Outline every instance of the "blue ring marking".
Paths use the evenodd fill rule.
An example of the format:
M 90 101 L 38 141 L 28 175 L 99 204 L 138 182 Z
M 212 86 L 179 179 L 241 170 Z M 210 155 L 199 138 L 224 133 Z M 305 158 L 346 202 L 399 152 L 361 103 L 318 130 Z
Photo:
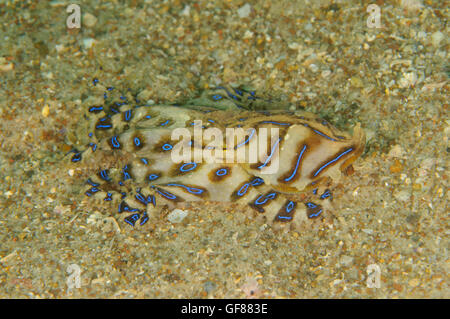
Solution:
M 315 217 L 319 216 L 322 212 L 324 210 L 320 209 L 317 213 L 309 215 L 309 218 Z
M 251 183 L 252 186 L 258 186 L 264 183 L 264 180 L 262 178 L 256 177 Z
M 245 183 L 242 187 L 241 185 L 241 188 L 238 190 L 237 195 L 241 197 L 242 196 L 246 193 L 250 185 L 249 183 Z
M 100 176 L 103 180 L 108 181 L 111 179 L 109 178 L 107 170 L 103 170 L 101 171 L 100 172 Z
M 146 115 L 145 118 L 150 119 L 151 117 L 151 115 Z
M 123 201 L 119 204 L 118 211 L 120 213 L 121 213 L 125 211 L 132 212 L 139 211 L 139 209 L 133 208 L 132 208 L 125 203 L 125 201 Z
M 110 107 L 110 111 L 112 111 L 112 112 L 117 114 L 118 113 L 120 112 L 116 109 L 112 107 Z
M 237 148 L 242 146 L 243 145 L 247 144 L 249 141 L 254 135 L 256 131 L 257 130 L 253 128 L 252 131 L 247 139 L 243 142 L 242 142 L 236 146 L 235 147 L 236 150 Z
M 99 184 L 94 182 L 89 178 L 88 177 L 87 183 L 92 186 L 95 187 L 99 186 Z
M 293 172 L 290 177 L 286 178 L 285 181 L 287 182 L 291 180 L 296 174 L 298 169 L 299 164 L 303 155 L 305 151 L 307 146 L 305 145 L 304 144 L 303 148 L 298 157 L 296 165 Z
M 106 197 L 103 199 L 106 201 L 111 201 L 112 199 L 112 194 L 109 192 L 108 192 Z
M 123 167 L 123 175 L 124 173 L 123 181 L 130 179 L 131 179 L 131 176 L 129 172 L 128 171 L 129 168 L 128 165 L 125 165 L 124 169 Z
M 235 100 L 239 101 L 239 98 L 231 93 L 229 92 L 227 88 L 222 86 L 219 86 L 215 89 L 222 89 L 226 91 L 227 95 Z
M 147 203 L 152 203 L 155 208 L 156 206 L 156 200 L 154 195 L 151 195 L 147 196 Z
M 289 202 L 286 206 L 286 212 L 289 213 L 290 213 L 295 206 L 295 203 L 293 201 L 289 201 Z
M 141 160 L 146 166 L 148 164 L 148 160 L 145 158 L 141 158 Z
M 87 135 L 90 137 L 94 136 L 93 135 L 93 133 L 91 132 Z
M 327 198 L 331 196 L 331 192 L 327 189 L 320 197 L 322 199 L 323 199 Z
M 93 106 L 89 108 L 89 112 L 103 111 L 101 110 L 103 110 L 103 106 Z
M 193 162 L 189 162 L 191 163 L 186 163 L 181 166 L 180 169 L 181 172 L 187 172 L 192 170 L 196 168 L 197 167 L 197 163 Z M 185 166 L 190 166 L 188 165 L 192 165 L 193 166 L 189 168 L 185 168 Z
M 317 207 L 317 205 L 311 202 L 307 202 L 309 203 L 306 203 L 306 206 L 310 208 L 312 208 L 312 209 Z
M 135 196 L 137 200 L 141 202 L 145 205 L 147 204 L 147 200 L 146 199 L 142 194 L 138 193 Z
M 216 101 L 217 101 L 223 98 L 223 96 L 219 94 L 216 94 L 211 97 Z
M 266 198 L 271 199 L 275 199 L 277 195 L 277 193 L 275 192 L 273 192 L 271 193 L 267 195 L 266 194 Z
M 204 190 L 197 188 L 187 186 L 182 184 L 170 183 L 171 184 L 166 184 L 166 186 L 176 186 L 184 188 L 190 193 L 195 194 L 201 194 L 205 191 Z
M 117 138 L 117 136 L 113 136 L 110 140 L 111 140 L 111 144 L 113 147 L 114 148 L 120 148 L 120 144 Z
M 276 198 L 277 194 L 276 192 L 273 192 L 266 195 L 262 195 L 257 198 L 254 203 L 256 205 L 262 205 L 266 203 L 269 199 L 273 199 Z M 260 202 L 261 197 L 262 198 L 264 198 L 264 200 Z
M 138 137 L 134 137 L 134 141 L 133 139 L 135 146 L 139 147 L 141 144 L 141 142 L 139 138 Z
M 228 170 L 226 168 L 222 168 L 218 170 L 214 173 L 218 176 L 222 176 L 228 174 Z
M 313 129 L 314 132 L 328 139 L 333 141 L 337 141 L 337 140 L 332 138 L 321 132 L 315 129 Z
M 164 197 L 169 199 L 173 199 L 171 200 L 178 198 L 175 195 L 168 192 L 162 190 L 156 189 L 157 192 Z
M 168 124 L 170 120 L 166 120 L 165 122 L 160 124 L 160 126 L 164 126 Z
M 263 121 L 259 123 L 264 124 L 272 124 L 284 126 L 289 126 L 292 124 L 288 123 L 279 122 L 271 121 Z
M 235 93 L 241 96 L 243 95 L 243 92 L 242 91 L 238 89 L 234 89 Z
M 332 163 L 337 161 L 338 160 L 343 156 L 353 151 L 353 148 L 350 148 L 348 149 L 337 156 L 337 157 L 325 164 L 316 171 L 313 175 L 314 177 L 318 175 L 322 170 Z
M 149 218 L 146 212 L 144 212 L 143 217 L 142 215 L 141 220 L 139 224 L 142 226 L 143 225 L 149 220 Z
M 172 149 L 173 147 L 171 144 L 165 143 L 162 147 L 163 150 L 167 151 Z
M 89 146 L 92 146 L 92 151 L 95 152 L 97 148 L 97 144 L 91 142 L 90 144 L 89 142 Z
M 149 180 L 152 181 L 153 181 L 159 178 L 160 176 L 156 174 L 150 174 L 148 177 Z
M 100 191 L 101 190 L 96 187 L 91 187 L 93 188 L 89 189 L 90 192 L 95 193 Z
M 263 164 L 257 167 L 259 169 L 263 168 L 264 167 L 265 167 L 272 157 L 274 153 L 275 149 L 280 141 L 281 141 L 281 139 L 280 137 L 272 148 L 270 155 L 268 156 Z
M 131 118 L 131 108 L 129 111 L 128 109 L 125 113 L 125 121 L 126 121 L 128 122 Z
M 73 162 L 77 162 L 81 160 L 81 154 L 82 153 L 78 152 L 76 153 L 72 156 L 72 157 L 71 161 Z
M 256 205 L 260 205 L 266 203 L 268 199 L 263 197 L 265 196 L 264 195 L 260 195 L 255 201 L 254 204 Z M 263 198 L 265 199 L 261 202 L 259 202 L 261 198 Z
M 140 216 L 140 214 L 138 213 L 134 213 L 136 214 L 133 214 L 125 218 L 124 217 L 124 221 L 133 226 L 134 227 L 137 220 L 139 220 Z

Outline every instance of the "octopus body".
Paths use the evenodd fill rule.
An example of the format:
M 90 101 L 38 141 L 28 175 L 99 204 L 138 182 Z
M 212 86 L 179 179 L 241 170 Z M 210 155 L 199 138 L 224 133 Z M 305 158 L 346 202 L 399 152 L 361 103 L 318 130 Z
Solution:
M 75 148 L 70 156 L 71 163 L 87 166 L 95 172 L 86 182 L 86 195 L 103 201 L 115 203 L 117 212 L 124 215 L 124 221 L 133 226 L 144 226 L 150 219 L 160 217 L 163 207 L 174 208 L 183 202 L 198 201 L 218 201 L 248 204 L 257 215 L 263 217 L 267 222 L 282 225 L 300 225 L 323 214 L 332 197 L 329 185 L 351 169 L 351 164 L 364 152 L 365 136 L 359 124 L 355 125 L 352 134 L 340 131 L 324 120 L 311 113 L 300 111 L 252 111 L 274 103 L 258 97 L 255 92 L 240 88 L 220 87 L 206 92 L 199 98 L 182 105 L 141 105 L 129 96 L 120 96 L 116 102 L 110 97 L 112 89 L 107 88 L 103 104 L 88 106 L 86 130 L 89 139 L 83 150 Z M 306 192 L 313 193 L 314 200 L 309 196 L 297 196 Z

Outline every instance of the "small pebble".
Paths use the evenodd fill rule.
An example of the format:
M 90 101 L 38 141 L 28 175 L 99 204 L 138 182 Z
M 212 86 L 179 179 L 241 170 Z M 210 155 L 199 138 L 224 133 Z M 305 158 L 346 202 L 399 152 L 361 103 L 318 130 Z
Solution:
M 238 14 L 240 18 L 244 18 L 248 17 L 251 11 L 251 6 L 247 3 L 237 10 Z
M 412 279 L 408 282 L 409 286 L 413 288 L 419 286 L 420 282 L 419 279 L 415 278 L 413 279 Z
M 180 209 L 175 209 L 170 213 L 169 214 L 167 218 L 172 223 L 181 223 L 183 220 L 188 214 L 187 212 Z
M 439 47 L 440 43 L 444 38 L 444 34 L 438 30 L 431 35 L 431 42 L 434 47 Z
M 209 293 L 215 290 L 217 285 L 213 282 L 212 281 L 208 281 L 204 283 L 204 290 L 208 293 Z
M 93 15 L 89 13 L 85 13 L 83 16 L 83 21 L 85 26 L 89 28 L 94 27 L 97 22 L 97 18 Z

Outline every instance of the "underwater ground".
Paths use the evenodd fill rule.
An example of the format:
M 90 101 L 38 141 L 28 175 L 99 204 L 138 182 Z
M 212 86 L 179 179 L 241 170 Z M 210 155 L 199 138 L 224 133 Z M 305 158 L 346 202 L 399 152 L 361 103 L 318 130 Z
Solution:
M 189 1 L 170 0 L 166 1 L 35 1 L 1 1 L 0 6 L 0 257 L 0 298 L 390 298 L 449 298 L 449 259 L 448 174 L 450 125 L 449 116 L 449 78 L 448 6 L 440 0 L 356 1 Z M 87 199 L 82 190 L 84 180 L 78 179 L 65 155 L 71 148 L 67 140 L 84 117 L 83 102 L 94 95 L 103 96 L 93 88 L 93 78 L 98 78 L 101 84 L 139 92 L 140 98 L 153 103 L 181 103 L 218 84 L 247 85 L 276 99 L 321 115 L 342 129 L 360 122 L 367 135 L 366 153 L 354 163 L 355 173 L 335 184 L 331 221 L 304 231 L 276 232 L 270 226 L 253 221 L 243 206 L 212 203 L 192 205 L 182 223 L 161 220 L 146 232 L 132 228 L 120 219 L 113 223 L 101 206 Z M 70 3 L 78 3 L 81 10 L 81 27 L 69 16 L 77 11 L 66 11 Z M 80 270 L 80 288 L 69 289 L 67 282 Z M 67 26 L 66 19 L 75 23 L 75 29 Z

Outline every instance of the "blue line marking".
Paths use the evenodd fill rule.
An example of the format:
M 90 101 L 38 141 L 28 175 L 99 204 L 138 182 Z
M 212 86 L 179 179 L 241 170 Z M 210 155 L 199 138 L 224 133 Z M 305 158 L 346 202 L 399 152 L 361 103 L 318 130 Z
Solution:
M 289 126 L 291 125 L 290 123 L 286 123 L 271 121 L 263 121 L 259 123 L 263 124 L 267 124 L 265 123 L 272 124 L 285 126 Z
M 242 146 L 243 145 L 247 144 L 251 138 L 252 138 L 256 131 L 257 130 L 253 128 L 252 131 L 247 139 L 243 142 L 242 142 L 236 146 L 235 147 L 236 150 L 237 148 Z
M 313 129 L 314 132 L 328 139 L 333 141 L 337 141 L 337 140 L 332 138 L 317 130 Z
M 147 200 L 146 199 L 142 194 L 138 193 L 135 196 L 137 200 L 141 202 L 145 205 L 147 204 Z
M 126 179 L 131 179 L 131 176 L 128 171 L 129 168 L 128 165 L 125 165 L 124 169 L 123 167 L 123 172 L 124 176 L 123 181 L 128 180 Z
M 263 168 L 264 167 L 265 167 L 272 157 L 274 153 L 274 151 L 281 139 L 282 138 L 279 138 L 273 147 L 270 154 L 263 164 L 257 167 L 259 169 Z
M 125 113 L 125 121 L 129 121 L 131 118 L 131 110 L 127 110 Z
M 350 148 L 345 151 L 332 160 L 325 164 L 316 171 L 313 175 L 314 177 L 318 175 L 322 170 L 332 163 L 337 161 L 338 160 L 343 156 L 353 151 L 353 148 Z
M 290 181 L 296 174 L 297 172 L 300 161 L 303 155 L 305 150 L 306 150 L 306 145 L 304 145 L 302 151 L 301 151 L 299 156 L 298 157 L 296 165 L 293 172 L 291 176 L 285 179 L 286 182 Z
M 94 187 L 95 187 L 99 186 L 99 184 L 94 182 L 89 178 L 87 181 L 88 184 Z
M 112 128 L 112 125 L 110 124 L 98 124 L 97 126 L 96 124 L 96 129 L 100 129 L 104 128 L 108 129 L 106 128 Z
M 114 148 L 119 148 L 120 146 L 120 144 L 118 140 L 117 141 L 117 136 L 113 136 L 111 139 L 111 143 Z
M 110 179 L 106 170 L 102 170 L 101 172 L 100 170 L 100 176 L 103 180 L 107 181 L 111 180 Z
M 103 109 L 103 107 L 101 106 L 93 106 L 89 108 L 89 112 L 102 111 Z

